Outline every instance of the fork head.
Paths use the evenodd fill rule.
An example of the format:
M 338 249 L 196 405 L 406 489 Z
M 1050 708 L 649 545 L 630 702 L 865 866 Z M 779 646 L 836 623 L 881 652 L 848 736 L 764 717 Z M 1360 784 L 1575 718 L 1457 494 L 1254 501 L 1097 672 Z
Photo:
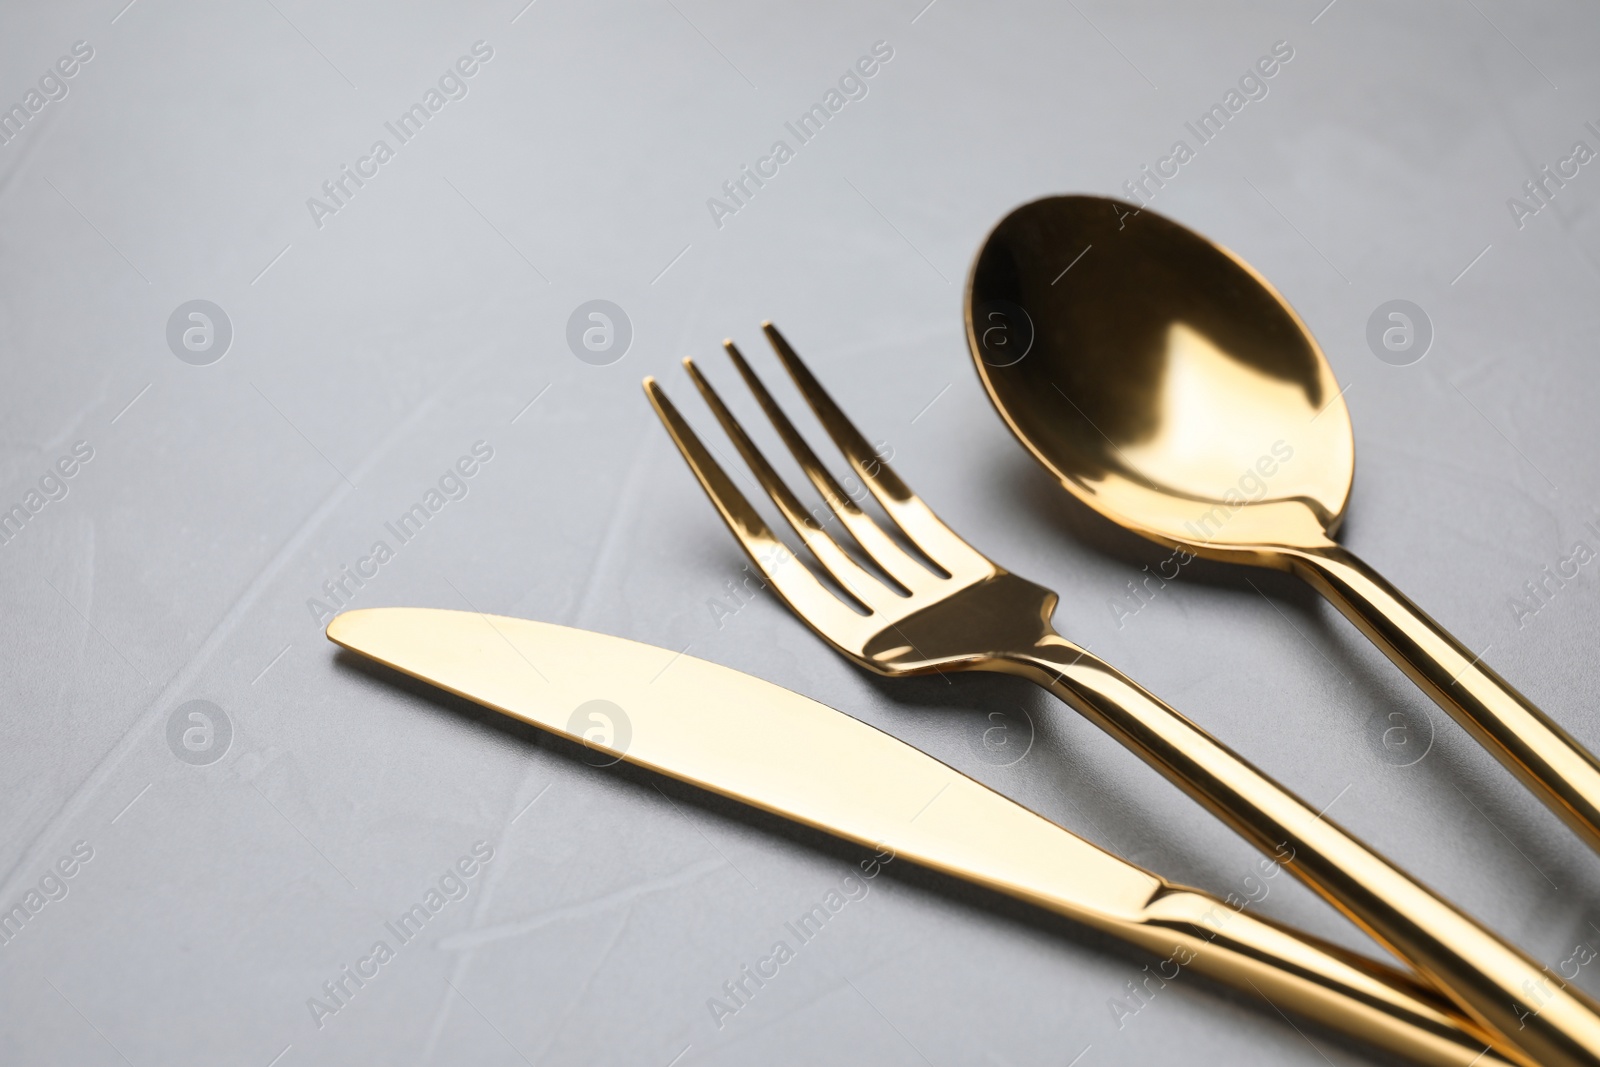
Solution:
M 958 670 L 1013 670 L 1007 652 L 1024 652 L 1055 636 L 1050 621 L 1058 598 L 1054 592 L 1005 571 L 962 540 L 913 494 L 843 413 L 770 321 L 761 327 L 784 366 L 853 472 L 854 495 L 825 467 L 730 340 L 723 345 L 742 378 L 826 506 L 809 510 L 774 470 L 691 358 L 682 362 L 755 478 L 837 590 L 830 589 L 771 529 L 651 376 L 643 381 L 653 407 L 700 484 L 767 584 L 817 633 L 848 658 L 882 675 Z M 926 559 L 918 560 L 856 502 L 865 487 L 902 537 Z M 840 544 L 840 529 L 854 542 L 856 552 L 880 572 L 875 575 Z

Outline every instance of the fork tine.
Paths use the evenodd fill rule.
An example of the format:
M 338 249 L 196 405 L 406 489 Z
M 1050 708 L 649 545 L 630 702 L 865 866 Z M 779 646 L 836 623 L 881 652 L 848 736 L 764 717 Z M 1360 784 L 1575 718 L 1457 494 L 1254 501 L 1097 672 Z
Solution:
M 898 596 L 852 560 L 815 518 L 806 512 L 804 506 L 772 467 L 692 359 L 686 358 L 682 361 L 694 383 L 745 461 L 785 518 L 822 566 L 846 592 L 868 610 L 881 608 Z
M 644 387 L 650 402 L 686 462 L 729 529 L 761 575 L 785 603 L 825 640 L 848 652 L 836 635 L 847 635 L 859 628 L 862 617 L 826 588 L 777 538 L 687 423 L 652 376 L 644 378 Z
M 769 321 L 761 323 L 764 333 L 807 402 L 857 474 L 908 539 L 937 564 L 952 574 L 976 566 L 989 567 L 989 562 L 937 517 L 897 476 L 840 409 L 774 325 Z
M 814 486 L 867 555 L 907 591 L 930 588 L 930 581 L 942 580 L 905 552 L 888 537 L 873 518 L 862 511 L 823 464 L 744 358 L 733 341 L 726 340 L 724 348 L 765 413 Z

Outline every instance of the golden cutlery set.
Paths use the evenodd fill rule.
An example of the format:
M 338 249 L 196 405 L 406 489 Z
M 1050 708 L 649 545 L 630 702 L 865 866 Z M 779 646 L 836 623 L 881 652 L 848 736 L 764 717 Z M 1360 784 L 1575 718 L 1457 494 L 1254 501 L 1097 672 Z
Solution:
M 526 620 L 416 607 L 347 611 L 327 626 L 333 642 L 457 695 L 675 778 L 1066 916 L 1388 1053 L 1422 1064 L 1600 1065 L 1600 1005 L 1415 879 L 1140 685 L 1051 628 L 1057 594 L 1000 567 L 960 537 L 895 475 L 772 325 L 762 327 L 780 362 L 887 525 L 846 492 L 731 341 L 725 345 L 733 366 L 826 508 L 810 509 L 777 473 L 694 361 L 684 359 L 688 374 L 756 481 L 812 558 L 805 560 L 774 532 L 653 378 L 644 380 L 647 397 L 702 488 L 767 585 L 821 638 L 855 664 L 884 677 L 985 670 L 1031 679 L 1111 735 L 1262 851 L 1264 869 L 1284 867 L 1412 969 L 1385 965 L 1131 865 L 891 736 L 810 699 L 723 666 L 614 637 Z M 1298 316 L 1265 280 L 1233 254 L 1167 219 L 1102 197 L 1064 196 L 1024 205 L 999 222 L 977 255 L 965 294 L 968 343 L 986 392 L 1015 437 L 1080 501 L 1142 537 L 1201 557 L 1287 571 L 1308 581 L 1592 847 L 1600 848 L 1600 762 L 1390 584 L 1332 539 L 1343 516 L 1355 468 L 1352 424 L 1327 360 Z M 574 710 L 599 697 L 627 709 L 628 738 L 581 737 Z

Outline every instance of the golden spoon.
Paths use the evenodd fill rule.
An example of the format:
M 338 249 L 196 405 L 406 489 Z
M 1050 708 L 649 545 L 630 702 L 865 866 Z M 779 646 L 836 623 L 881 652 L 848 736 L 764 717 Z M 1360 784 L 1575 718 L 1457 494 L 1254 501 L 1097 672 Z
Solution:
M 1169 219 L 1112 199 L 1060 195 L 1025 204 L 1004 218 L 988 236 L 973 265 L 965 297 L 969 346 L 988 395 L 1017 438 L 1074 496 L 1114 522 L 1161 544 L 1210 559 L 1261 566 L 1296 574 L 1325 596 L 1438 704 L 1594 848 L 1600 851 L 1600 761 L 1376 572 L 1332 539 L 1344 514 L 1354 471 L 1354 444 L 1348 412 L 1325 356 L 1300 318 L 1264 278 L 1231 252 Z

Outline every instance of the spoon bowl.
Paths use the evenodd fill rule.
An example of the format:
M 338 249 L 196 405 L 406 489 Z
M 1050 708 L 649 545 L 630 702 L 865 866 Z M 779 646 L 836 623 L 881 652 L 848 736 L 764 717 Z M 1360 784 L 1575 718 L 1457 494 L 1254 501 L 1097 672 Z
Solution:
M 1109 519 L 1156 542 L 1208 558 L 1274 568 L 1296 574 L 1325 596 L 1440 706 L 1590 845 L 1600 852 L 1600 761 L 1385 579 L 1332 539 L 1344 515 L 1355 468 L 1350 418 L 1328 362 L 1305 324 L 1266 280 L 1233 253 L 1168 219 L 1114 199 L 1080 195 L 1043 198 L 1016 209 L 993 229 L 973 263 L 964 303 L 969 347 L 989 397 L 1019 440 L 1074 496 Z
M 1011 212 L 990 234 L 972 268 L 966 305 L 969 341 L 983 386 L 1016 435 L 1069 492 L 1107 517 L 1156 541 L 1217 559 L 1281 566 L 1277 546 L 1313 547 L 1326 544 L 1343 517 L 1355 466 L 1350 419 L 1328 362 L 1302 321 L 1270 284 L 1235 255 L 1166 218 L 1095 196 L 1058 196 L 1035 201 Z

